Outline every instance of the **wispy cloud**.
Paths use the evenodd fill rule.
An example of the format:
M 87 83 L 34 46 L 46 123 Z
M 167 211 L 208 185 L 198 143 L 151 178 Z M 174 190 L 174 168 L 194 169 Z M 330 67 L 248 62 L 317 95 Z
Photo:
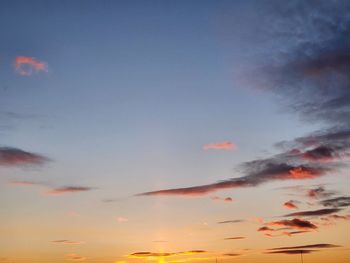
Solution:
M 82 261 L 86 260 L 86 257 L 79 255 L 77 254 L 72 253 L 64 255 L 66 256 L 68 260 L 75 261 Z
M 129 255 L 128 257 L 133 258 L 142 258 L 149 259 L 161 257 L 166 257 L 181 256 L 185 255 L 202 254 L 208 252 L 204 250 L 188 250 L 190 251 L 172 252 L 136 252 Z
M 236 149 L 236 145 L 229 141 L 223 141 L 225 142 L 216 143 L 212 143 L 203 145 L 203 149 L 206 150 L 210 150 L 214 149 L 215 150 L 232 150 Z
M 320 216 L 332 214 L 341 211 L 341 209 L 335 208 L 332 208 L 328 209 L 323 209 L 308 211 L 304 211 L 292 213 L 285 215 L 285 217 L 303 217 L 316 216 Z
M 50 242 L 58 244 L 71 245 L 79 245 L 84 243 L 80 241 L 63 240 L 62 240 L 54 240 Z
M 245 220 L 239 219 L 235 220 L 229 220 L 216 222 L 219 224 L 227 224 L 238 223 L 245 222 Z
M 38 154 L 25 151 L 17 148 L 7 147 L 0 147 L 0 166 L 11 166 L 32 165 L 41 165 L 49 161 L 49 159 L 48 158 Z
M 229 237 L 223 239 L 225 240 L 241 240 L 246 238 L 247 237 L 237 236 L 235 237 Z
M 272 248 L 268 250 L 282 250 L 299 249 L 311 249 L 316 248 L 320 249 L 327 248 L 335 248 L 340 247 L 342 246 L 331 244 L 325 243 L 322 243 L 318 244 L 304 245 L 298 246 L 294 246 L 282 247 Z
M 47 72 L 48 68 L 46 63 L 38 60 L 36 58 L 32 57 L 21 56 L 17 56 L 14 63 L 15 67 L 17 73 L 23 76 L 29 76 L 33 74 L 33 72 L 38 72 L 42 71 Z
M 302 254 L 300 253 L 305 254 L 309 254 L 317 251 L 319 250 L 311 250 L 302 249 L 298 250 L 285 250 L 269 251 L 264 253 L 269 254 L 284 254 L 289 255 Z
M 47 195 L 63 195 L 69 193 L 85 192 L 87 191 L 94 190 L 95 188 L 80 186 L 64 186 L 66 187 L 61 187 L 52 189 L 46 192 Z
M 329 199 L 324 200 L 320 202 L 323 206 L 330 207 L 345 207 L 350 206 L 350 197 L 346 196 L 341 196 L 343 197 L 340 197 Z

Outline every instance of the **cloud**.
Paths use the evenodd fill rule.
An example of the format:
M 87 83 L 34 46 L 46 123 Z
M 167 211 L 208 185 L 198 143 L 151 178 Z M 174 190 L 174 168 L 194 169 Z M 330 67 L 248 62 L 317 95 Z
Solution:
M 127 218 L 123 217 L 117 217 L 116 219 L 119 223 L 123 223 L 129 221 Z
M 319 250 L 308 250 L 302 249 L 300 250 L 286 250 L 274 251 L 264 252 L 267 254 L 285 254 L 289 255 L 302 254 L 300 253 L 305 254 L 310 254 L 310 253 L 318 251 Z
M 7 147 L 0 147 L 0 166 L 11 166 L 32 165 L 41 165 L 49 161 L 50 160 L 46 157 L 33 153 L 22 150 L 17 148 Z
M 162 253 L 154 252 L 136 252 L 129 255 L 127 256 L 130 258 L 141 258 L 150 259 L 160 257 L 167 257 L 180 256 L 187 255 L 200 254 L 207 253 L 207 251 L 203 250 L 189 250 L 191 251 L 173 252 L 160 252 Z
M 271 228 L 267 226 L 262 226 L 264 227 L 261 227 L 256 231 L 264 233 L 265 235 L 269 237 L 284 236 L 292 236 L 298 234 L 302 234 L 311 232 L 308 230 L 288 231 L 286 231 L 295 228 L 293 225 L 293 227 L 289 226 L 280 228 Z M 278 225 L 280 225 L 279 223 Z
M 247 175 L 240 177 L 222 181 L 216 183 L 191 187 L 169 189 L 147 192 L 136 195 L 139 196 L 151 196 L 155 195 L 176 196 L 201 196 L 215 191 L 233 188 L 251 187 L 260 185 L 260 184 L 272 181 L 281 180 L 299 180 L 316 178 L 326 174 L 332 170 L 330 167 L 319 165 L 305 165 L 295 166 L 278 160 L 278 155 L 274 158 L 257 160 L 245 163 L 241 165 L 243 172 Z
M 236 149 L 236 147 L 234 143 L 227 141 L 223 141 L 225 142 L 217 143 L 212 143 L 203 145 L 203 149 L 206 150 L 214 149 L 219 150 L 232 150 Z
M 23 76 L 29 76 L 33 74 L 33 72 L 38 72 L 43 71 L 47 72 L 48 71 L 46 63 L 38 60 L 36 58 L 30 57 L 21 56 L 17 56 L 14 63 L 17 73 Z
M 84 243 L 80 241 L 63 240 L 62 240 L 54 240 L 50 242 L 58 244 L 73 245 L 78 245 Z
M 238 223 L 245 222 L 245 220 L 239 219 L 237 220 L 229 220 L 217 222 L 219 224 L 225 224 Z
M 217 196 L 213 196 L 210 198 L 214 201 L 230 202 L 233 202 L 233 199 L 230 197 L 222 198 Z
M 307 230 L 313 230 L 318 228 L 316 225 L 309 221 L 296 218 L 295 218 L 291 220 L 287 220 L 273 221 L 266 224 L 269 226 L 277 226 L 288 227 L 296 229 Z
M 298 209 L 298 206 L 297 206 L 295 201 L 291 200 L 288 201 L 283 204 L 283 205 L 285 208 L 290 209 Z
M 67 259 L 73 261 L 83 261 L 87 258 L 83 256 L 82 256 L 72 253 L 70 254 L 66 254 Z
M 340 211 L 341 209 L 336 208 L 332 208 L 330 209 L 322 209 L 310 211 L 304 211 L 292 213 L 285 215 L 285 217 L 292 217 L 299 216 L 303 217 L 312 216 L 319 216 L 331 214 L 335 213 Z
M 9 184 L 14 186 L 25 187 L 29 187 L 37 185 L 41 185 L 39 184 L 34 182 L 28 181 L 10 181 Z
M 243 254 L 235 253 L 225 253 L 227 254 L 223 254 L 223 256 L 227 256 L 232 257 L 240 256 Z
M 318 244 L 313 244 L 309 245 L 295 246 L 282 247 L 272 248 L 268 250 L 282 250 L 299 249 L 311 249 L 316 248 L 320 249 L 327 248 L 334 248 L 341 247 L 338 245 L 331 244 L 325 243 L 322 243 Z
M 320 202 L 323 206 L 330 207 L 345 207 L 350 206 L 350 197 L 344 196 L 343 197 L 339 197 L 330 199 L 324 200 Z
M 320 129 L 308 134 L 292 140 L 288 140 L 278 143 L 281 153 L 268 158 L 253 160 L 242 165 L 238 177 L 217 182 L 189 187 L 163 189 L 141 193 L 137 196 L 199 196 L 221 190 L 246 187 L 255 187 L 268 182 L 286 180 L 314 179 L 330 173 L 335 174 L 345 165 L 345 161 L 350 157 L 350 43 L 348 36 L 350 32 L 350 20 L 347 14 L 350 12 L 350 3 L 344 2 L 338 2 L 336 6 L 330 1 L 315 2 L 311 1 L 301 1 L 294 4 L 287 5 L 281 1 L 275 1 L 273 5 L 259 4 L 259 14 L 254 14 L 254 20 L 249 20 L 250 16 L 245 16 L 246 22 L 240 23 L 239 29 L 234 23 L 230 29 L 235 28 L 235 39 L 242 41 L 249 35 L 246 47 L 255 44 L 249 53 L 253 56 L 245 60 L 251 63 L 251 67 L 241 67 L 235 77 L 237 84 L 251 87 L 277 94 L 286 107 L 300 116 L 302 120 L 308 123 L 316 123 Z M 259 41 L 251 41 L 250 36 L 254 39 Z M 242 30 L 243 24 L 247 30 Z M 274 26 L 270 27 L 273 19 Z M 310 13 L 317 14 L 310 17 Z
M 326 190 L 323 186 L 318 186 L 320 187 L 309 189 L 307 191 L 307 196 L 311 198 L 315 198 L 316 199 L 329 197 L 335 194 L 335 192 L 330 191 Z
M 95 189 L 90 187 L 76 186 L 64 186 L 66 187 L 61 187 L 52 189 L 46 192 L 47 195 L 63 195 L 69 193 L 83 192 L 92 190 Z
M 224 238 L 224 240 L 240 240 L 245 239 L 245 237 L 239 236 L 235 237 L 232 237 Z

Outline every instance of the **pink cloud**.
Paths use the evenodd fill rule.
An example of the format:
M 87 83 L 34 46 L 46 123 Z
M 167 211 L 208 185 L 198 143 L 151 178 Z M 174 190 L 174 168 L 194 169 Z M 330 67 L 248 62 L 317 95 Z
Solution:
M 21 56 L 17 56 L 14 63 L 15 64 L 15 68 L 18 73 L 23 76 L 28 76 L 32 75 L 33 71 L 38 72 L 43 71 L 47 71 L 47 64 L 32 57 Z
M 212 143 L 203 145 L 203 149 L 206 150 L 212 149 L 223 150 L 232 150 L 236 149 L 236 145 L 231 142 L 227 141 L 223 141 L 225 142 L 217 143 Z
M 66 258 L 67 256 L 68 260 L 75 261 L 83 261 L 87 258 L 83 256 L 82 256 L 72 253 L 70 254 L 66 254 Z
M 70 193 L 82 192 L 91 190 L 94 189 L 90 187 L 74 186 L 66 186 L 68 187 L 64 187 L 56 188 L 52 189 L 46 192 L 47 195 L 61 195 L 65 194 Z
M 121 217 L 117 217 L 116 219 L 119 223 L 123 223 L 129 221 L 127 218 Z
M 84 243 L 80 241 L 63 240 L 62 240 L 55 240 L 50 242 L 58 244 L 73 245 L 78 245 Z

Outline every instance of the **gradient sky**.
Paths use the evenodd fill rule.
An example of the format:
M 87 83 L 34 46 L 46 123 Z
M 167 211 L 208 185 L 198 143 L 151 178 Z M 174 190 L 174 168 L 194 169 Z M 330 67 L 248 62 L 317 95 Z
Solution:
M 350 193 L 349 189 L 350 125 L 350 1 L 227 1 L 223 0 L 133 1 L 0 1 L 0 151 L 0 261 L 30 263 L 81 261 L 102 263 L 171 262 L 227 262 L 250 263 L 299 262 L 303 252 L 304 262 L 323 262 L 346 263 L 350 260 Z

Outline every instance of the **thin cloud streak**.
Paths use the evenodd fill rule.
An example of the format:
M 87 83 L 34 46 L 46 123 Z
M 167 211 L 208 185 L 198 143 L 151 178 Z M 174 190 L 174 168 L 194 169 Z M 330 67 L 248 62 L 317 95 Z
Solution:
M 236 145 L 229 141 L 223 141 L 225 142 L 217 143 L 212 143 L 203 145 L 203 149 L 206 150 L 232 150 L 236 149 Z
M 76 186 L 67 186 L 65 187 L 61 187 L 52 189 L 46 192 L 46 195 L 54 195 L 52 196 L 63 195 L 69 193 L 85 192 L 88 191 L 95 189 L 90 187 Z

